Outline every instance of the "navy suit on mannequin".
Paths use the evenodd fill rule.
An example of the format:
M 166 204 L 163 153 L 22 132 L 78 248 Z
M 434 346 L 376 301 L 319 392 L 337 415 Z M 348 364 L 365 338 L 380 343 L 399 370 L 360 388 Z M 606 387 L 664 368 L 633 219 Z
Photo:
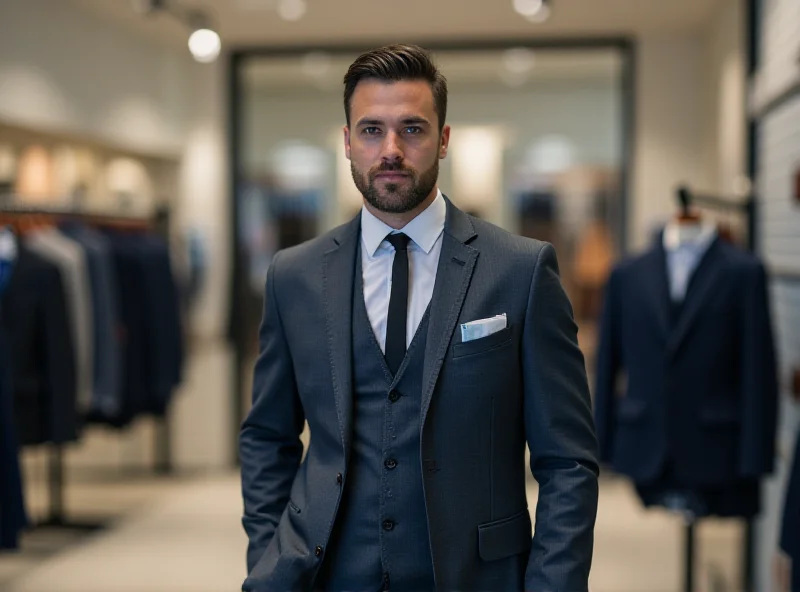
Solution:
M 602 459 L 638 484 L 649 499 L 652 485 L 662 489 L 693 490 L 699 493 L 700 514 L 750 515 L 757 511 L 758 479 L 772 470 L 774 460 L 778 386 L 764 267 L 755 257 L 715 237 L 692 275 L 682 307 L 671 306 L 666 254 L 660 236 L 656 247 L 644 254 L 621 263 L 612 273 L 607 287 L 598 358 L 595 416 Z M 625 373 L 628 387 L 618 390 L 618 378 Z

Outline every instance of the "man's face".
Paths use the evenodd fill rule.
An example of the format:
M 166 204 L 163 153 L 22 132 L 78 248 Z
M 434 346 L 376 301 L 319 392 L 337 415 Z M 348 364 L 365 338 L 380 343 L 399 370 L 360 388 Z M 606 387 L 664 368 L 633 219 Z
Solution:
M 346 154 L 351 163 L 351 170 L 355 184 L 368 203 L 379 211 L 395 214 L 410 212 L 422 204 L 432 193 L 438 179 L 439 159 L 446 157 L 450 128 L 446 125 L 441 134 L 430 85 L 424 81 L 403 81 L 391 83 L 367 79 L 360 82 L 353 93 L 350 109 L 350 126 L 344 129 Z

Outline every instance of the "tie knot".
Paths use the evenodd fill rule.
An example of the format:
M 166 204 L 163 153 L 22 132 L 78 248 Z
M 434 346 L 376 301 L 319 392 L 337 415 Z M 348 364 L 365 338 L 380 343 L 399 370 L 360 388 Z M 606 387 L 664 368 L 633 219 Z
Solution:
M 385 239 L 393 246 L 396 251 L 406 251 L 410 239 L 406 234 L 402 233 L 390 233 Z

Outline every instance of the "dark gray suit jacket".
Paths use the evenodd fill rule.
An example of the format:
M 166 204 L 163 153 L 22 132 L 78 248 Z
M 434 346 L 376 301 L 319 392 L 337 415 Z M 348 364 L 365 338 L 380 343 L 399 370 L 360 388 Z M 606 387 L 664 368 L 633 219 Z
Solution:
M 516 236 L 459 211 L 448 199 L 445 230 L 431 307 L 423 377 L 420 456 L 437 590 L 506 590 L 524 588 L 537 592 L 579 592 L 587 590 L 597 504 L 597 449 L 585 368 L 570 304 L 560 282 L 555 253 L 549 244 Z M 249 537 L 247 590 L 311 590 L 331 533 L 347 475 L 352 429 L 352 364 L 351 323 L 354 271 L 360 227 L 361 216 L 321 237 L 277 254 L 267 274 L 264 316 L 260 330 L 260 354 L 255 368 L 252 409 L 241 428 L 240 443 L 244 504 L 243 524 Z M 458 324 L 506 313 L 509 327 L 487 337 L 462 344 Z M 526 500 L 525 443 L 531 450 L 530 467 L 540 486 L 534 539 Z M 312 437 L 305 459 L 299 437 L 307 419 Z

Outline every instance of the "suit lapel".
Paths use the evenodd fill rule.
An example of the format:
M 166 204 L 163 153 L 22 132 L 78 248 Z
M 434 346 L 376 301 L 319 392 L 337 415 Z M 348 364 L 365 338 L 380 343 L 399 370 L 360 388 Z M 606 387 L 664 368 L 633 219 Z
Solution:
M 668 281 L 668 273 L 665 250 L 660 243 L 652 253 L 652 263 L 646 267 L 649 277 L 643 278 L 643 283 L 650 294 L 648 299 L 652 306 L 656 324 L 660 334 L 666 344 L 671 329 L 670 320 L 670 293 Z
M 471 280 L 479 251 L 465 244 L 477 235 L 468 216 L 446 199 L 447 213 L 442 246 L 430 308 L 430 315 L 424 360 L 422 402 L 420 430 L 424 428 L 425 421 L 436 382 Z
M 360 215 L 341 228 L 339 234 L 334 237 L 334 248 L 325 253 L 323 263 L 323 298 L 325 305 L 328 350 L 333 380 L 333 387 L 341 436 L 346 458 L 349 456 L 352 427 L 352 323 L 353 293 L 355 266 L 360 226 Z
M 720 276 L 720 266 L 715 264 L 719 253 L 719 238 L 715 238 L 709 246 L 692 274 L 684 301 L 684 307 L 670 340 L 668 351 L 673 355 L 676 353 L 698 316 L 712 289 Z

